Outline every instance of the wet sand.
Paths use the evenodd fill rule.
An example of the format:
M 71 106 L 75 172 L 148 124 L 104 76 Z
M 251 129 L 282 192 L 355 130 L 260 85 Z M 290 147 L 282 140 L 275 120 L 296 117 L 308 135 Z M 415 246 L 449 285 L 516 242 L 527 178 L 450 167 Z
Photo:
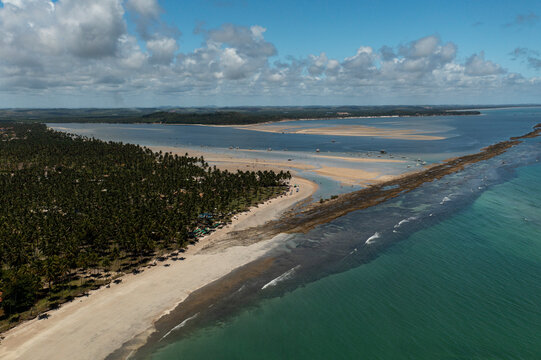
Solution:
M 258 158 L 257 156 L 247 157 L 240 157 L 225 153 L 219 153 L 192 148 L 188 148 L 164 146 L 151 146 L 150 149 L 156 152 L 161 151 L 179 155 L 183 155 L 187 154 L 193 157 L 199 157 L 203 156 L 208 163 L 216 166 L 223 170 L 235 171 L 238 170 L 248 171 L 261 170 L 273 170 L 277 171 L 284 170 L 311 170 L 316 168 L 316 166 L 296 161 L 288 162 L 264 158 Z M 250 153 L 250 150 L 243 149 L 238 152 Z
M 345 185 L 368 185 L 377 181 L 383 175 L 379 172 L 375 172 L 367 171 L 360 169 L 356 169 L 337 167 L 322 167 L 314 171 L 317 173 L 324 176 L 329 177 Z
M 272 159 L 267 157 L 262 159 L 257 156 L 262 151 L 242 149 L 234 150 L 247 156 L 245 157 L 237 157 L 233 155 L 225 153 L 219 153 L 197 149 L 172 147 L 154 146 L 150 148 L 154 151 L 170 152 L 174 154 L 183 155 L 187 153 L 191 156 L 200 157 L 202 155 L 209 164 L 214 165 L 223 170 L 236 171 L 237 169 L 255 171 L 259 170 L 290 171 L 294 172 L 299 171 L 309 171 L 322 176 L 330 178 L 342 184 L 349 185 L 366 185 L 378 182 L 396 172 L 395 166 L 407 163 L 407 161 L 397 159 L 338 156 L 315 154 L 309 156 L 314 161 L 322 160 L 325 162 L 330 162 L 334 160 L 351 163 L 351 167 L 325 166 L 316 166 L 293 158 L 292 161 L 286 162 Z M 362 168 L 363 164 L 381 166 L 378 171 L 367 170 Z
M 297 125 L 271 124 L 258 124 L 254 125 L 230 126 L 237 129 L 265 132 L 278 133 L 307 134 L 316 135 L 343 136 L 351 136 L 376 137 L 390 139 L 415 140 L 441 140 L 447 138 L 443 136 L 431 135 L 426 135 L 428 132 L 421 129 L 399 129 L 381 128 L 369 126 L 357 125 L 342 125 L 319 127 L 301 127 Z

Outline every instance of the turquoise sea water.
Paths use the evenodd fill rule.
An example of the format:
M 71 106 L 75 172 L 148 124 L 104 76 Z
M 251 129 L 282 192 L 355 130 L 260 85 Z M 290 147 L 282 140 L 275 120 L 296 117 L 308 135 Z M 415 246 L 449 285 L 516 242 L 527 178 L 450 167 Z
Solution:
M 462 172 L 447 176 L 378 206 L 349 214 L 304 234 L 294 234 L 275 256 L 280 260 L 260 278 L 250 280 L 201 313 L 173 313 L 156 334 L 157 340 L 135 355 L 135 359 L 428 359 L 541 359 L 541 180 L 541 141 L 537 137 L 526 142 L 493 159 L 469 166 Z M 286 146 L 300 157 L 316 148 L 338 154 L 363 153 L 383 148 L 398 154 L 436 161 L 458 154 L 472 153 L 487 145 L 529 132 L 541 119 L 541 109 L 488 110 L 480 117 L 450 117 L 353 120 L 355 124 L 386 126 L 430 124 L 434 133 L 448 133 L 448 140 L 422 142 L 364 138 L 338 138 L 332 143 L 330 137 L 259 133 L 220 128 L 176 127 L 159 125 L 61 124 L 68 131 L 104 139 L 151 145 L 211 147 L 220 153 L 233 144 L 242 148 L 281 149 Z M 326 196 L 337 190 L 329 186 L 322 186 Z M 318 126 L 327 126 L 335 120 L 313 122 Z
M 195 331 L 188 336 L 155 352 L 152 359 L 541 359 L 541 194 L 540 190 L 541 166 L 537 164 L 519 168 L 515 178 L 485 190 L 475 201 L 444 220 L 414 233 L 387 249 L 373 261 L 341 273 L 327 276 L 286 293 L 280 297 L 264 300 L 223 322 Z

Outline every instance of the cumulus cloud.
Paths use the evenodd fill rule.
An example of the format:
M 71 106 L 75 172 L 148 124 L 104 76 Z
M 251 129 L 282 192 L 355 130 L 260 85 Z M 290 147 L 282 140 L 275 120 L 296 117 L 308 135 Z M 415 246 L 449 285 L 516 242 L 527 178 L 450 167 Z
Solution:
M 120 1 L 100 0 L 89 2 L 82 2 L 74 0 L 65 0 L 56 4 L 49 1 L 31 0 L 25 2 L 10 0 L 4 3 L 5 7 L 0 13 L 0 26 L 2 30 L 2 52 L 6 61 L 19 63 L 24 62 L 32 63 L 36 61 L 34 52 L 39 52 L 51 55 L 71 55 L 88 58 L 100 58 L 110 56 L 114 56 L 118 49 L 120 36 L 125 33 L 125 24 L 122 18 L 124 11 Z
M 127 0 L 125 3 L 130 19 L 132 19 L 136 26 L 136 31 L 143 40 L 149 41 L 166 38 L 170 38 L 177 39 L 182 34 L 178 29 L 167 25 L 161 18 L 162 13 L 164 12 L 157 0 Z
M 260 26 L 244 27 L 226 24 L 219 28 L 208 30 L 202 29 L 198 30 L 206 37 L 203 46 L 190 53 L 178 55 L 174 68 L 180 76 L 210 81 L 218 79 L 234 80 L 245 79 L 256 75 L 269 68 L 268 58 L 276 55 L 277 51 L 273 44 L 266 41 L 263 36 L 266 29 Z
M 307 69 L 310 75 L 315 76 L 321 75 L 324 72 L 327 65 L 329 61 L 325 53 L 321 53 L 319 56 L 311 55 L 309 55 L 309 61 L 310 63 Z
M 94 1 L 83 1 L 72 0 L 59 3 L 51 13 L 56 15 L 56 24 L 49 28 L 43 33 L 44 37 L 52 36 L 55 43 L 65 43 L 66 49 L 77 56 L 89 58 L 98 58 L 106 56 L 114 56 L 118 48 L 120 38 L 125 32 L 125 24 L 122 18 L 124 11 L 119 1 L 102 0 Z
M 372 76 L 377 69 L 375 66 L 376 55 L 371 47 L 360 46 L 357 50 L 356 54 L 352 56 L 345 58 L 341 65 L 344 71 L 350 76 L 358 78 L 367 78 Z
M 499 65 L 492 62 L 484 59 L 484 52 L 481 51 L 479 54 L 475 54 L 471 56 L 466 60 L 465 67 L 465 72 L 467 75 L 478 76 L 497 75 L 501 74 L 505 72 L 503 68 Z
M 66 93 L 86 99 L 88 94 L 113 94 L 109 98 L 140 96 L 173 99 L 177 96 L 208 97 L 226 95 L 235 99 L 257 96 L 267 99 L 278 97 L 291 99 L 303 96 L 318 98 L 325 104 L 329 98 L 374 99 L 378 96 L 394 99 L 463 93 L 513 86 L 538 86 L 539 81 L 510 73 L 486 57 L 482 51 L 463 60 L 457 59 L 457 45 L 433 34 L 404 44 L 389 44 L 377 49 L 361 44 L 344 58 L 334 58 L 325 52 L 301 58 L 284 55 L 278 58 L 278 49 L 264 37 L 268 29 L 258 24 L 249 27 L 226 24 L 213 29 L 199 28 L 195 30 L 202 38 L 201 46 L 192 51 L 183 51 L 178 42 L 179 30 L 169 30 L 161 20 L 162 10 L 156 0 L 95 0 L 91 1 L 69 0 L 4 0 L 0 12 L 0 88 L 1 94 L 48 95 Z M 527 49 L 517 48 L 513 56 L 528 62 L 532 67 L 541 68 L 540 55 Z M 126 13 L 136 20 L 137 30 L 131 34 L 125 21 Z
M 175 55 L 179 48 L 177 41 L 172 38 L 164 37 L 147 41 L 146 48 L 150 51 L 151 55 L 150 59 L 152 63 L 154 63 L 166 65 L 171 63 Z

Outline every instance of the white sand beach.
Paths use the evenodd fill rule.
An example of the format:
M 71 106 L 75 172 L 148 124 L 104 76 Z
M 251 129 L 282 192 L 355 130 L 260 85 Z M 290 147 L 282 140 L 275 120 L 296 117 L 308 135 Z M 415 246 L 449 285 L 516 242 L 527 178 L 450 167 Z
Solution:
M 228 233 L 260 225 L 278 218 L 296 204 L 310 197 L 317 189 L 317 184 L 294 175 L 289 184 L 298 186 L 299 190 L 271 200 L 235 217 L 231 224 L 203 238 L 195 245 L 189 247 L 184 255 L 186 259 L 182 261 L 169 260 L 152 267 L 146 268 L 138 275 L 128 274 L 122 277 L 122 282 L 91 292 L 88 297 L 79 298 L 55 311 L 51 311 L 49 319 L 28 321 L 3 334 L 4 338 L 0 344 L 0 359 L 103 359 L 129 341 L 134 348 L 142 344 L 153 331 L 153 323 L 172 310 L 192 292 L 226 275 L 233 270 L 261 257 L 280 242 L 281 236 L 251 244 L 228 243 Z M 289 170 L 293 172 L 307 170 L 332 178 L 345 184 L 367 184 L 385 178 L 385 173 L 342 167 L 319 167 L 299 161 L 285 162 L 270 158 L 242 157 L 189 148 L 165 147 L 150 147 L 154 151 L 172 152 L 179 155 L 202 156 L 211 164 L 230 171 L 243 170 Z M 343 160 L 355 165 L 377 162 L 390 165 L 402 160 L 338 157 L 315 154 L 314 158 Z
M 186 259 L 182 261 L 169 260 L 149 268 L 137 275 L 128 274 L 122 277 L 122 282 L 91 292 L 88 297 L 79 298 L 57 310 L 49 312 L 50 318 L 43 320 L 35 319 L 20 325 L 4 334 L 5 337 L 0 344 L 0 359 L 27 359 L 31 360 L 48 359 L 102 359 L 119 348 L 126 342 L 136 338 L 142 343 L 153 330 L 153 323 L 172 310 L 192 292 L 222 277 L 237 268 L 260 257 L 278 243 L 271 239 L 247 246 L 221 247 L 219 252 L 203 250 L 214 241 L 224 242 L 231 231 L 249 228 L 277 218 L 298 202 L 307 198 L 315 192 L 317 185 L 303 178 L 294 178 L 290 181 L 299 187 L 299 192 L 273 199 L 236 217 L 229 226 L 223 228 L 202 239 L 195 245 L 189 247 L 184 255 Z

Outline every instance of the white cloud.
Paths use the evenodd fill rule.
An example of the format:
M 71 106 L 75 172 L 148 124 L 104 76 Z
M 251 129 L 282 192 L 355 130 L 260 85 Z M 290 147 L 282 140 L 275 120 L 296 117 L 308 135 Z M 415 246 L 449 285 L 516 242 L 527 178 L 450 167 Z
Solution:
M 482 51 L 478 54 L 474 54 L 468 58 L 465 64 L 465 74 L 473 76 L 479 76 L 496 75 L 503 74 L 505 71 L 501 66 L 493 62 L 484 59 L 484 52 Z
M 264 32 L 266 32 L 267 29 L 263 27 L 256 25 L 252 26 L 251 25 L 250 29 L 252 33 L 253 38 L 258 41 L 262 41 Z
M 52 32 L 53 36 L 56 36 L 58 42 L 64 41 L 67 50 L 78 56 L 89 58 L 109 56 L 113 56 L 117 50 L 119 39 L 126 31 L 123 18 L 124 10 L 119 0 L 96 0 L 90 1 L 68 0 L 60 1 L 52 14 L 56 16 L 56 25 Z
M 129 10 L 137 12 L 139 15 L 144 17 L 158 19 L 162 10 L 157 1 L 158 0 L 127 0 L 126 5 Z
M 389 99 L 432 98 L 501 90 L 507 86 L 530 90 L 539 87 L 541 80 L 524 78 L 519 74 L 511 74 L 480 52 L 472 55 L 464 61 L 456 60 L 457 44 L 444 42 L 437 36 L 431 35 L 397 46 L 386 45 L 377 50 L 362 44 L 348 56 L 341 59 L 332 58 L 325 52 L 299 59 L 288 57 L 276 60 L 277 48 L 265 38 L 267 29 L 257 24 L 249 27 L 226 24 L 214 29 L 198 29 L 203 38 L 201 46 L 193 51 L 183 52 L 177 40 L 178 31 L 170 31 L 161 21 L 161 9 L 156 0 L 91 0 L 59 0 L 54 3 L 47 0 L 4 0 L 0 13 L 0 90 L 0 105 L 9 106 L 5 99 L 24 98 L 31 96 L 47 96 L 54 100 L 55 94 L 70 94 L 85 99 L 113 94 L 107 98 L 117 98 L 123 94 L 130 98 L 164 97 L 173 105 L 177 95 L 199 97 L 227 96 L 238 101 L 254 96 L 292 100 L 302 96 L 311 97 L 325 103 L 332 99 Z M 130 33 L 124 19 L 126 10 L 137 18 L 137 33 Z M 540 58 L 530 50 L 518 49 L 515 55 L 533 63 Z M 132 105 L 142 105 L 135 99 Z
M 171 63 L 173 59 L 175 54 L 179 49 L 178 43 L 174 38 L 163 38 L 155 39 L 147 41 L 146 47 L 151 53 L 151 62 L 159 64 L 164 64 L 166 65 Z
M 412 43 L 407 50 L 408 55 L 414 58 L 420 58 L 429 56 L 435 53 L 440 42 L 438 38 L 434 36 L 429 36 L 418 40 Z

